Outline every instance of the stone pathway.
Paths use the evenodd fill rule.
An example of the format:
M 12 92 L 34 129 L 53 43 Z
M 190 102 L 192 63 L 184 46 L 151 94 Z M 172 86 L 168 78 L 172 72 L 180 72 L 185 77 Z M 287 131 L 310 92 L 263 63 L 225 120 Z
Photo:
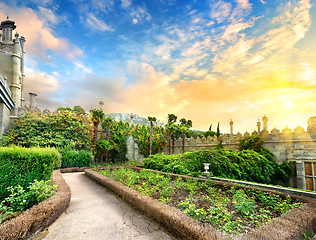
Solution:
M 60 239 L 65 240 L 69 239 L 99 240 L 97 239 L 108 240 L 172 240 L 174 238 L 165 233 L 156 223 L 151 222 L 148 218 L 134 210 L 132 206 L 119 199 L 112 193 L 100 185 L 89 178 L 83 173 L 68 173 L 62 175 L 71 189 L 72 194 L 70 204 L 67 210 L 45 231 L 41 233 L 42 237 L 39 239 L 52 240 L 56 240 Z

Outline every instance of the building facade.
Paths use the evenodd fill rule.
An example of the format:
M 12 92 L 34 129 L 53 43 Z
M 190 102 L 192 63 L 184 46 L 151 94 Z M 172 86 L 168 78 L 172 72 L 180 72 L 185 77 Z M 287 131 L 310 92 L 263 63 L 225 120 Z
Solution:
M 1 92 L 0 107 L 0 136 L 7 130 L 8 130 L 11 123 L 20 115 L 23 108 L 24 102 L 23 94 L 24 78 L 24 45 L 26 41 L 23 36 L 20 37 L 18 33 L 13 34 L 16 27 L 15 22 L 7 17 L 7 19 L 1 22 L 0 29 L 3 33 L 0 33 L 0 88 Z

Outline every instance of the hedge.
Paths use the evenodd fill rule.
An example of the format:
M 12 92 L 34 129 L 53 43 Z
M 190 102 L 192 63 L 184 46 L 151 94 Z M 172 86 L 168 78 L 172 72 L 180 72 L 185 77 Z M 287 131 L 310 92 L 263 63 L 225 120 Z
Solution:
M 16 147 L 6 147 L 0 148 L 0 200 L 8 196 L 9 192 L 8 192 L 7 188 L 11 186 L 15 186 L 19 185 L 23 187 L 29 186 L 35 179 L 39 181 L 42 180 L 50 180 L 56 163 L 60 161 L 61 156 L 57 150 L 52 148 L 24 148 L 14 146 Z
M 150 156 L 144 160 L 144 167 L 150 169 L 179 174 L 194 176 L 200 176 L 204 170 L 204 166 L 203 163 L 210 163 L 210 167 L 209 171 L 212 176 L 263 183 L 269 184 L 272 183 L 276 183 L 280 180 L 286 182 L 289 176 L 282 170 L 288 166 L 278 165 L 274 160 L 266 158 L 266 157 L 252 150 L 244 150 L 240 152 L 224 149 L 215 149 L 213 150 L 205 150 L 174 155 L 159 155 L 159 154 Z
M 92 166 L 93 162 L 93 155 L 91 152 L 84 150 L 79 151 L 77 150 L 66 148 L 64 149 L 60 149 L 59 152 L 61 153 L 62 157 L 61 166 L 62 168 L 77 167 L 87 167 Z

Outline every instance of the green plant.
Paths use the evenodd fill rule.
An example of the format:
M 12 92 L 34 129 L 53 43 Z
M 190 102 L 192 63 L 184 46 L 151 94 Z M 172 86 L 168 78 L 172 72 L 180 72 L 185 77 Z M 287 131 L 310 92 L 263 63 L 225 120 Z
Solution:
M 242 189 L 238 190 L 237 190 L 234 195 L 233 198 L 235 202 L 235 206 L 236 210 L 240 212 L 241 214 L 246 216 L 254 213 L 254 211 L 256 207 L 255 201 L 254 200 L 247 197 L 247 196 Z
M 25 188 L 21 187 L 20 185 L 8 187 L 9 196 L 2 200 L 0 204 L 0 223 L 1 223 L 10 218 L 14 216 L 15 212 L 20 212 L 24 211 L 50 197 L 54 195 L 57 190 L 57 186 L 51 186 L 49 181 L 45 181 L 43 180 L 39 181 L 35 180 L 31 185 Z
M 78 151 L 68 146 L 67 147 L 59 149 L 58 151 L 60 152 L 62 157 L 61 160 L 61 167 L 63 168 L 76 167 L 88 167 L 93 165 L 93 156 L 91 152 L 86 150 L 82 150 Z
M 56 163 L 61 157 L 60 153 L 56 149 L 48 148 L 24 148 L 14 146 L 16 147 L 10 147 L 0 148 L 0 201 L 4 198 L 8 196 L 9 192 L 7 189 L 12 186 L 17 186 L 19 185 L 24 188 L 26 187 L 35 180 L 46 180 L 44 181 L 50 180 Z
M 161 174 L 145 170 L 135 171 L 131 169 L 119 168 L 121 169 L 107 169 L 99 172 L 104 175 L 127 186 L 140 192 L 145 195 L 150 196 L 162 202 L 179 208 L 194 219 L 201 222 L 210 224 L 228 234 L 235 234 L 246 233 L 251 228 L 259 226 L 269 221 L 274 217 L 278 216 L 294 207 L 300 207 L 302 203 L 294 201 L 289 196 L 284 199 L 280 196 L 275 194 L 270 194 L 256 189 L 244 188 L 243 190 L 241 185 L 236 185 L 231 187 L 226 185 L 219 185 L 212 181 L 199 182 L 197 179 L 188 179 L 184 180 L 180 177 L 173 179 L 169 176 L 165 176 Z M 178 192 L 183 193 L 178 196 Z
M 17 145 L 25 147 L 58 147 L 58 148 L 70 145 L 75 147 L 77 149 L 91 149 L 91 143 L 93 131 L 90 119 L 86 115 L 68 111 L 59 111 L 61 112 L 44 114 L 38 113 L 26 113 L 24 117 L 16 119 L 13 124 L 13 128 L 6 132 L 1 140 L 3 146 L 13 145 Z

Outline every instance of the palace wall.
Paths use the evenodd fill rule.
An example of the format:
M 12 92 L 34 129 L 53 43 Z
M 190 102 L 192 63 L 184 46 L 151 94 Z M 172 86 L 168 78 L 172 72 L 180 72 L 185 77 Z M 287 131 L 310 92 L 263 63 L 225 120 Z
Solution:
M 311 131 L 307 132 L 299 128 L 293 132 L 287 131 L 280 133 L 275 129 L 270 133 L 266 132 L 262 132 L 261 134 L 264 140 L 263 146 L 269 149 L 276 157 L 276 161 L 279 163 L 292 159 L 316 159 L 316 131 Z M 204 138 L 186 138 L 184 151 L 188 152 L 211 149 L 217 146 L 222 139 L 222 144 L 224 148 L 239 151 L 239 139 L 249 136 L 248 132 L 243 135 L 240 134 L 232 136 L 228 135 L 221 136 L 218 140 L 216 136 L 212 137 Z M 182 138 L 178 138 L 180 139 L 176 139 L 175 144 L 174 153 L 178 154 L 182 153 Z M 162 152 L 167 155 L 172 154 L 172 140 L 171 140 L 170 154 L 169 152 L 169 146 L 166 146 Z

